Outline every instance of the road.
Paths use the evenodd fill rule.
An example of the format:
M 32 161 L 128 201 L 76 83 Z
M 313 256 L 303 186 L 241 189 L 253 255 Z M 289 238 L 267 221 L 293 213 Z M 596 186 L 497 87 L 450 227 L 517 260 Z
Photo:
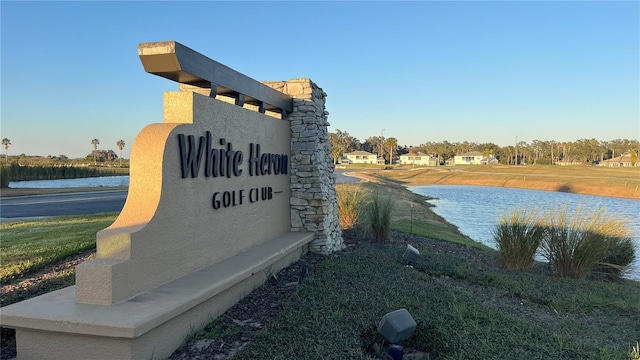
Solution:
M 0 198 L 0 222 L 29 218 L 34 218 L 65 215 L 75 215 L 114 211 L 116 212 L 121 210 L 127 197 L 127 190 L 116 190 L 112 191 L 84 192 L 47 195 L 43 195 Z
M 76 215 L 106 212 L 116 212 L 120 211 L 124 205 L 127 195 L 127 190 L 114 190 L 112 191 L 84 192 L 47 195 L 8 197 L 0 198 L 0 222 L 53 216 L 70 215 Z M 356 183 L 362 180 L 349 176 L 343 171 L 339 170 L 335 172 L 337 176 L 336 183 Z

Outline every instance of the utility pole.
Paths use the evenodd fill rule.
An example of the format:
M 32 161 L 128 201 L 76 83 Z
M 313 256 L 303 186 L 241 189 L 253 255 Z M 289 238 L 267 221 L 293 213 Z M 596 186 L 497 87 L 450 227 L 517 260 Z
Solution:
M 518 165 L 518 136 L 516 136 L 515 139 L 515 165 Z
M 384 161 L 383 153 L 384 141 L 384 136 L 383 134 L 386 129 L 382 129 L 381 134 L 380 154 L 380 157 L 383 158 L 383 163 Z M 385 163 L 386 165 L 386 162 Z

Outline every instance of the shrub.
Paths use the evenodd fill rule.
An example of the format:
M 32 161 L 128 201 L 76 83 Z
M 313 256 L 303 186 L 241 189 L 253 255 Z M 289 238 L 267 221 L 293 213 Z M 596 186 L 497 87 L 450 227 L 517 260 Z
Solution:
M 631 347 L 630 351 L 629 352 L 629 360 L 640 360 L 640 343 L 638 342 L 636 342 L 635 346 Z
M 338 213 L 340 220 L 340 224 L 343 229 L 349 229 L 355 226 L 358 222 L 361 216 L 363 209 L 366 204 L 366 199 L 367 193 L 362 189 L 361 185 L 348 185 L 344 184 L 336 186 L 338 209 Z
M 7 166 L 0 166 L 0 188 L 8 188 L 9 182 L 10 182 L 9 175 L 9 170 Z
M 539 247 L 544 236 L 545 230 L 537 213 L 537 210 L 531 209 L 522 209 L 518 208 L 509 213 L 504 213 L 494 231 L 494 239 L 497 245 L 499 258 L 503 269 L 521 271 L 529 271 L 535 263 L 534 257 Z
M 607 242 L 607 248 L 604 257 L 596 266 L 595 271 L 611 278 L 619 278 L 623 273 L 629 269 L 629 265 L 636 259 L 635 247 L 632 238 L 624 232 L 627 227 L 619 227 L 620 234 L 608 237 Z
M 366 207 L 366 213 L 367 225 L 374 242 L 384 242 L 388 240 L 391 226 L 391 215 L 393 208 L 393 203 L 390 197 L 383 198 L 378 194 L 374 194 Z
M 542 242 L 541 253 L 550 263 L 558 275 L 562 277 L 579 278 L 584 277 L 598 266 L 602 266 L 611 269 L 629 264 L 614 264 L 618 262 L 625 262 L 620 253 L 627 251 L 634 254 L 633 247 L 629 248 L 625 239 L 628 232 L 626 223 L 620 219 L 605 215 L 604 209 L 584 213 L 579 206 L 570 220 L 565 206 L 558 214 L 551 213 L 546 215 L 547 219 L 545 236 Z M 605 259 L 612 262 L 605 264 Z

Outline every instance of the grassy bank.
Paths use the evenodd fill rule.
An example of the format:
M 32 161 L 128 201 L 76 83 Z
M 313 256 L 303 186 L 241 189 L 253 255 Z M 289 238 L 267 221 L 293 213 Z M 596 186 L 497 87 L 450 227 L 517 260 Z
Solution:
M 473 165 L 469 166 L 413 168 L 409 166 L 395 166 L 393 170 L 377 170 L 352 168 L 353 170 L 376 176 L 381 176 L 395 181 L 405 186 L 426 185 L 471 185 L 505 187 L 565 192 L 636 199 L 640 199 L 640 167 L 632 168 L 613 168 L 590 166 L 563 166 L 541 165 L 515 166 L 495 165 Z

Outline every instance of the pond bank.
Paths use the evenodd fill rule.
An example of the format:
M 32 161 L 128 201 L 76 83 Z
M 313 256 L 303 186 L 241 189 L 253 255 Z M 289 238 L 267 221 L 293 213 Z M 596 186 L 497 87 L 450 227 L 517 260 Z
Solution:
M 571 193 L 632 199 L 640 200 L 640 169 L 616 172 L 611 170 L 593 167 L 589 168 L 571 169 L 550 166 L 544 167 L 529 166 L 517 169 L 502 167 L 473 166 L 468 169 L 456 168 L 401 168 L 390 170 L 354 170 L 354 175 L 372 180 L 382 177 L 393 181 L 404 186 L 455 185 L 470 185 L 528 189 Z

